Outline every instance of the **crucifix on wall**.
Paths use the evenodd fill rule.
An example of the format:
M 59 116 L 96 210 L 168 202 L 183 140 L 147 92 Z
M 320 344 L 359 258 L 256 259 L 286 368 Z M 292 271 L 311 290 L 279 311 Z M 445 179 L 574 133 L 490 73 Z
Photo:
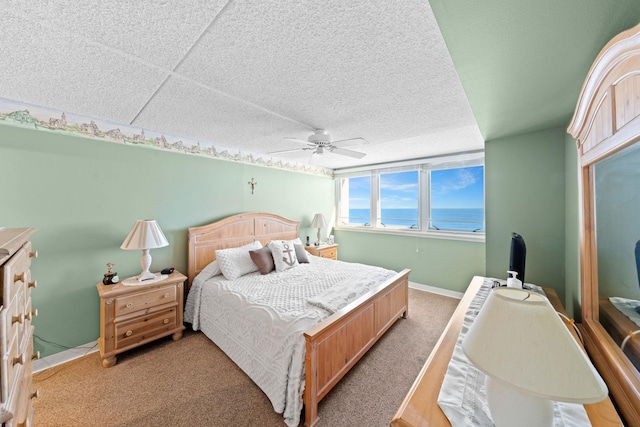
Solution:
M 259 183 L 253 180 L 255 179 L 252 176 L 251 181 L 248 182 L 248 183 L 251 187 L 251 194 L 254 194 L 255 186 Z

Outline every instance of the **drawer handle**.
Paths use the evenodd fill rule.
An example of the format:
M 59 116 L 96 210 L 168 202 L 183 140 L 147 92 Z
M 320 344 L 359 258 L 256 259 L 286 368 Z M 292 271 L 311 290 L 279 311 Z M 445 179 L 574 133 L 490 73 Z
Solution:
M 28 283 L 28 287 L 31 288 L 36 288 L 37 286 L 37 280 L 35 280 L 33 281 Z
M 164 298 L 168 298 L 172 295 L 168 292 L 164 294 Z
M 24 282 L 25 280 L 25 272 L 20 273 L 22 274 L 16 274 L 14 277 L 14 282 L 18 282 L 19 281 Z
M 37 389 L 30 395 L 31 399 L 35 399 L 39 398 L 39 390 Z
M 20 364 L 24 365 L 26 362 L 26 356 L 24 353 L 17 357 L 13 358 L 13 365 Z
M 32 354 L 31 359 L 34 360 L 39 360 L 41 356 L 40 353 L 40 351 L 36 351 L 36 353 Z
M 133 332 L 130 330 L 128 330 L 125 334 L 125 336 L 129 337 L 130 336 L 131 336 Z
M 126 304 L 127 309 L 128 308 L 130 308 L 134 305 L 130 302 Z
M 25 318 L 24 314 L 21 313 L 17 316 L 12 316 L 12 324 L 18 323 L 22 324 Z
M 30 258 L 38 258 L 38 252 L 37 250 L 35 251 L 29 253 Z
M 164 319 L 163 322 L 164 324 L 168 324 L 170 320 L 168 319 Z
M 26 314 L 25 316 L 27 320 L 32 321 L 33 318 L 38 316 L 38 311 L 39 310 L 35 309 L 34 310 Z

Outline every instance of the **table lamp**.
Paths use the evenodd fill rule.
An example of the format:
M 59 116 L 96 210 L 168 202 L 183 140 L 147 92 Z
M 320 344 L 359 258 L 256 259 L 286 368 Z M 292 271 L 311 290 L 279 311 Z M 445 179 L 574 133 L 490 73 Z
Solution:
M 122 244 L 120 249 L 129 250 L 143 250 L 141 261 L 142 273 L 137 278 L 137 283 L 148 283 L 157 279 L 157 275 L 149 271 L 152 262 L 152 258 L 149 252 L 150 249 L 158 248 L 168 246 L 169 244 L 164 234 L 155 220 L 137 220 L 132 229 Z
M 312 221 L 311 226 L 313 228 L 318 228 L 317 237 L 317 241 L 315 244 L 316 246 L 320 245 L 321 237 L 321 229 L 328 226 L 326 219 L 322 213 L 316 213 Z
M 484 304 L 462 342 L 462 350 L 473 364 L 486 375 L 486 391 L 489 410 L 496 427 L 509 426 L 553 426 L 553 401 L 580 403 L 596 403 L 607 397 L 608 389 L 586 354 L 568 330 L 546 297 L 523 289 L 501 287 L 492 289 Z

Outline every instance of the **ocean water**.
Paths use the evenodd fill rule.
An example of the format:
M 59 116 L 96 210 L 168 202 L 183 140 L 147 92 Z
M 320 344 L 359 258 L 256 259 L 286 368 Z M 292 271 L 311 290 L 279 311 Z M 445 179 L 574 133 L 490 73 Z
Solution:
M 431 210 L 432 215 L 430 227 L 441 230 L 474 231 L 484 231 L 484 209 L 480 208 L 443 208 Z M 417 209 L 382 209 L 381 213 L 382 217 L 381 221 L 384 225 L 396 227 L 418 228 L 419 220 Z M 369 224 L 371 221 L 369 209 L 350 209 L 350 223 L 355 224 Z M 429 227 L 423 226 L 423 230 Z

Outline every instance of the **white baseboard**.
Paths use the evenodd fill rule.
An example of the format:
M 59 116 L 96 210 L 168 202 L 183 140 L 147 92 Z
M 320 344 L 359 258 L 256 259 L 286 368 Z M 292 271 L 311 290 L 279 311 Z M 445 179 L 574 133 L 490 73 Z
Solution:
M 413 282 L 409 282 L 409 287 L 415 289 L 429 292 L 458 299 L 461 299 L 464 293 L 450 290 L 417 283 Z
M 89 343 L 48 356 L 34 361 L 33 368 L 33 372 L 36 373 L 50 368 L 98 351 L 97 341 L 94 341 Z

